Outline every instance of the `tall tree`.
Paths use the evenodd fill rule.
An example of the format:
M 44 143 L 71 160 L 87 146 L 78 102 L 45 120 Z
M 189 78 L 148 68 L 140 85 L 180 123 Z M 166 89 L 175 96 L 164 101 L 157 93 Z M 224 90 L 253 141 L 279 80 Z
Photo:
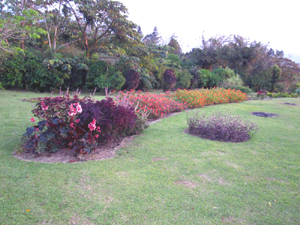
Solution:
M 172 51 L 171 49 L 170 53 L 180 55 L 182 51 L 179 43 L 176 38 L 178 38 L 174 35 L 176 34 L 173 34 L 170 39 L 169 43 L 168 44 L 169 47 L 172 47 Z
M 87 58 L 91 57 L 94 52 L 103 52 L 110 53 L 117 50 L 117 45 L 120 43 L 130 43 L 136 41 L 137 31 L 137 25 L 127 19 L 127 8 L 121 3 L 117 1 L 103 0 L 93 1 L 95 0 L 72 0 L 66 1 L 66 5 L 69 11 L 76 20 L 79 33 L 77 38 L 82 40 Z
M 161 41 L 161 37 L 158 32 L 157 27 L 155 26 L 153 31 L 152 33 L 147 35 L 143 38 L 143 42 L 146 43 L 147 46 L 155 45 L 159 45 L 160 41 Z

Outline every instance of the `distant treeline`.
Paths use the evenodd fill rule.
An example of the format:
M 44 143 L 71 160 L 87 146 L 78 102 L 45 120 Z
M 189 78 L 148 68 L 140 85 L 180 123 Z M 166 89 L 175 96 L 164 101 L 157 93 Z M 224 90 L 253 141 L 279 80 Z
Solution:
M 107 0 L 99 1 L 65 0 L 37 1 L 6 0 L 0 3 L 0 86 L 9 89 L 21 89 L 35 91 L 47 91 L 56 90 L 60 87 L 65 88 L 97 89 L 103 91 L 107 86 L 110 90 L 131 89 L 179 89 L 206 88 L 218 86 L 240 89 L 246 92 L 264 90 L 293 92 L 300 81 L 300 65 L 285 57 L 283 51 L 276 51 L 258 41 L 251 42 L 237 35 L 213 37 L 207 40 L 203 36 L 201 46 L 187 53 L 183 53 L 175 35 L 171 36 L 168 45 L 162 45 L 159 33 L 156 26 L 151 34 L 143 35 L 141 28 L 127 19 L 127 9 L 121 2 Z

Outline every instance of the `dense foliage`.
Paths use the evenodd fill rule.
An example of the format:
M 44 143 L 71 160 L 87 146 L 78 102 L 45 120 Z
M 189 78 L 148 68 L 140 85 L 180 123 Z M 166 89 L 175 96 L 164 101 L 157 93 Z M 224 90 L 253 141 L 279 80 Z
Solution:
M 29 51 L 17 51 L 14 56 L 7 57 L 9 58 L 3 62 L 1 71 L 0 72 L 0 78 L 2 82 L 4 87 L 9 88 L 15 88 L 28 90 L 35 91 L 49 91 L 63 85 L 70 77 L 67 73 L 56 68 L 52 67 L 47 67 L 43 65 L 43 61 L 39 54 L 35 54 Z
M 189 128 L 188 127 L 188 132 L 192 134 L 200 136 L 202 138 L 213 140 L 228 142 L 241 142 L 249 140 L 252 135 L 257 131 L 258 126 L 253 122 L 242 119 L 241 117 L 219 112 L 217 112 L 210 114 L 200 114 L 199 111 L 194 111 L 188 115 L 187 120 Z
M 115 70 L 113 67 L 106 63 L 102 61 L 96 61 L 91 65 L 87 75 L 88 77 L 88 81 L 87 86 L 88 84 L 88 88 L 92 88 L 96 87 L 100 90 L 104 91 L 106 87 L 112 90 L 120 90 L 124 84 L 125 83 L 125 79 L 121 72 Z

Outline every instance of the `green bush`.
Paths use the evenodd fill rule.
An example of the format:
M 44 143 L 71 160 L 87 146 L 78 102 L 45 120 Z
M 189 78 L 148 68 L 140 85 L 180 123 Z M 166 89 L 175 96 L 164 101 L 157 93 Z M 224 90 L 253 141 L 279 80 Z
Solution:
M 177 72 L 176 70 L 177 80 L 176 87 L 182 89 L 187 89 L 189 88 L 191 84 L 191 79 L 193 78 L 193 74 L 192 76 L 188 71 L 189 70 L 178 70 Z
M 223 68 L 217 68 L 212 71 L 214 73 L 219 76 L 221 80 L 223 80 L 234 77 L 236 74 L 233 70 L 227 67 L 225 69 Z
M 268 92 L 267 95 L 272 98 L 286 98 L 284 97 L 289 98 L 297 98 L 298 96 L 298 94 L 297 93 L 291 94 L 284 92 L 286 93 L 277 92 L 279 93 L 274 93 Z
M 249 93 L 253 93 L 253 90 L 248 87 L 244 86 L 227 85 L 223 88 L 228 89 L 232 89 L 239 90 L 244 93 L 251 94 Z
M 238 74 L 235 74 L 235 75 L 229 78 L 226 79 L 226 81 L 225 79 L 223 83 L 230 85 L 237 86 L 243 86 L 244 84 L 243 80 L 241 78 Z
M 215 73 L 211 72 L 210 71 L 205 69 L 201 69 L 200 72 L 200 82 L 201 82 L 200 86 L 206 88 L 210 88 L 217 87 L 222 81 L 222 77 Z
M 88 72 L 88 88 L 92 88 L 96 87 L 102 91 L 107 87 L 112 90 L 120 90 L 123 85 L 124 85 L 125 81 L 125 79 L 121 72 L 116 71 L 113 67 L 102 61 L 95 61 L 91 66 L 89 71 Z

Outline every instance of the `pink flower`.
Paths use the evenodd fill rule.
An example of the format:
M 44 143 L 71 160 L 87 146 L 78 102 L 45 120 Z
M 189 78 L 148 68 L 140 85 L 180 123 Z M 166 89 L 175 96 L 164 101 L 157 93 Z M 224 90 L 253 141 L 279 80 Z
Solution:
M 80 119 L 78 119 L 74 122 L 79 123 L 80 121 Z
M 71 104 L 70 107 L 70 111 L 67 113 L 71 116 L 73 116 L 77 114 L 77 113 L 81 113 L 82 112 L 82 108 L 80 104 L 78 103 L 73 103 L 75 104 Z M 75 109 L 74 107 L 75 105 Z
M 48 109 L 48 106 L 45 106 L 45 104 L 42 100 L 41 105 L 41 107 L 43 111 Z
M 77 112 L 80 113 L 82 112 L 82 109 L 81 105 L 77 103 L 78 105 L 76 107 Z
M 67 113 L 71 116 L 77 115 L 76 114 L 76 110 L 73 106 L 73 104 L 71 104 L 70 107 L 70 112 Z
M 74 128 L 74 124 L 72 123 L 69 125 L 73 128 Z
M 91 131 L 95 130 L 96 128 L 96 121 L 94 118 L 93 120 L 88 126 L 88 127 L 90 130 Z
M 99 125 L 97 128 L 97 132 L 99 132 L 100 134 L 101 130 Z
M 98 136 L 100 135 L 95 135 L 96 138 L 100 137 Z
M 31 122 L 35 122 L 35 120 L 32 116 L 31 121 Z
M 36 128 L 35 131 L 39 131 L 39 128 Z
M 95 130 L 96 128 L 97 127 L 93 124 L 91 122 L 88 126 L 88 127 L 90 130 L 91 131 Z

